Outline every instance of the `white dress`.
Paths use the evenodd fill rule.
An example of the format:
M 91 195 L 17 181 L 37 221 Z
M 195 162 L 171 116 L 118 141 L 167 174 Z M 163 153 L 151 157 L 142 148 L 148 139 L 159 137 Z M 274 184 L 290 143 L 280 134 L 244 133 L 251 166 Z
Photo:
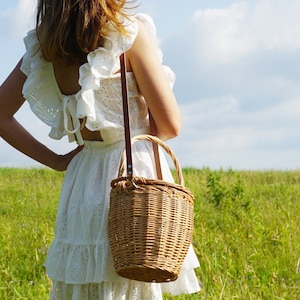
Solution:
M 138 14 L 126 23 L 130 34 L 124 37 L 110 27 L 110 36 L 106 38 L 104 46 L 88 54 L 88 61 L 80 67 L 80 91 L 74 95 L 66 96 L 61 93 L 55 79 L 52 63 L 45 61 L 42 57 L 35 31 L 29 32 L 25 39 L 26 50 L 21 69 L 28 76 L 23 88 L 23 93 L 34 113 L 51 128 L 49 136 L 58 140 L 67 134 L 70 142 L 76 140 L 78 144 L 85 144 L 84 149 L 74 157 L 67 169 L 61 192 L 56 223 L 55 238 L 48 252 L 45 266 L 47 274 L 53 281 L 50 299 L 67 300 L 94 300 L 98 299 L 109 300 L 136 299 L 149 300 L 162 299 L 162 293 L 166 292 L 174 295 L 199 292 L 200 288 L 193 269 L 200 265 L 191 246 L 182 267 L 179 277 L 175 282 L 159 284 L 138 282 L 122 278 L 115 273 L 107 235 L 107 221 L 111 180 L 117 177 L 121 153 L 124 148 L 124 134 L 120 74 L 116 73 L 119 69 L 119 55 L 130 48 L 134 41 L 138 31 L 137 19 L 143 21 L 156 43 L 156 31 L 152 20 L 148 15 Z M 132 136 L 149 132 L 149 124 L 147 107 L 144 99 L 140 93 L 132 73 L 127 73 L 129 94 L 131 126 Z M 154 178 L 152 147 L 148 142 L 142 141 L 135 144 L 133 148 L 133 175 Z M 79 119 L 86 118 L 85 126 L 92 131 L 100 131 L 104 141 L 82 141 Z M 164 180 L 173 181 L 172 176 L 165 158 L 161 154 L 161 160 Z M 171 85 L 174 81 L 174 74 L 169 68 L 164 67 Z M 161 58 L 160 49 L 156 48 Z

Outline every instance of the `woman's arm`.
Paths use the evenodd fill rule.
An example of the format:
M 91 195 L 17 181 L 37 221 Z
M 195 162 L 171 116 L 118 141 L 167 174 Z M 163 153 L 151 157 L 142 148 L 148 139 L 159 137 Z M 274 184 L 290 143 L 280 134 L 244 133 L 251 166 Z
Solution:
M 127 53 L 128 63 L 134 74 L 142 94 L 144 96 L 156 126 L 156 135 L 165 140 L 177 136 L 181 128 L 181 117 L 175 96 L 170 86 L 164 71 L 159 60 L 156 50 L 150 37 L 144 25 L 139 21 L 139 31 L 136 39 L 131 49 Z
M 12 146 L 23 153 L 37 161 L 56 170 L 61 171 L 65 170 L 71 160 L 82 148 L 79 147 L 65 155 L 58 155 L 39 142 L 27 131 L 18 123 L 14 117 L 14 115 L 24 103 L 24 99 L 22 94 L 22 90 L 26 77 L 20 69 L 22 59 L 0 87 L 0 136 Z

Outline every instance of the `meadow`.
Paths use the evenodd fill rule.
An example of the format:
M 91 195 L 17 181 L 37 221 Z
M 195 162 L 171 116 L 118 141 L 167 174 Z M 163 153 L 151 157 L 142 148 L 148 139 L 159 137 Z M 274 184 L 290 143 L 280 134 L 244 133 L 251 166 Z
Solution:
M 165 294 L 163 299 L 208 299 L 217 300 L 226 299 L 265 300 L 278 299 L 300 299 L 300 171 L 248 171 L 197 169 L 183 169 L 186 185 L 195 194 L 195 227 L 193 244 L 202 266 L 196 270 L 202 289 L 199 294 L 174 297 Z M 0 169 L 0 299 L 9 299 L 47 300 L 51 283 L 45 275 L 43 265 L 48 248 L 53 238 L 55 218 L 60 187 L 64 174 L 46 169 Z

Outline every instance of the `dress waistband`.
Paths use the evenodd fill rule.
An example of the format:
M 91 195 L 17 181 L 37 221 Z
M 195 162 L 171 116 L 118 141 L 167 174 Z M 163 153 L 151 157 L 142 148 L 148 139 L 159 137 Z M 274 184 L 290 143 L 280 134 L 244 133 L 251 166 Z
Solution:
M 112 150 L 119 148 L 124 149 L 125 147 L 125 141 L 123 140 L 117 141 L 112 143 L 111 141 L 98 141 L 84 140 L 84 147 L 83 151 L 89 151 L 104 152 Z M 142 134 L 149 134 L 149 128 L 145 128 L 141 129 L 133 130 L 131 131 L 132 137 L 135 136 Z
M 123 149 L 125 145 L 125 143 L 123 140 L 114 143 L 102 141 L 96 141 L 84 140 L 84 147 L 82 151 L 87 152 L 105 152 L 113 150 L 118 148 Z

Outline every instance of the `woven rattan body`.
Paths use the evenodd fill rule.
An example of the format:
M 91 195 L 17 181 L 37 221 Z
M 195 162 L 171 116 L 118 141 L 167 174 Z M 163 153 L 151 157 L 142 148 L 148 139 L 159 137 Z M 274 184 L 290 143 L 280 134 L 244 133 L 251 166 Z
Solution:
M 120 276 L 135 280 L 150 282 L 166 282 L 176 280 L 192 239 L 194 211 L 194 198 L 191 192 L 181 184 L 183 179 L 180 166 L 172 151 L 159 139 L 149 136 L 137 136 L 132 141 L 145 139 L 157 142 L 170 154 L 176 168 L 180 184 L 171 183 L 160 180 L 137 177 L 130 178 L 121 176 L 111 182 L 112 186 L 109 215 L 108 234 L 116 271 Z

